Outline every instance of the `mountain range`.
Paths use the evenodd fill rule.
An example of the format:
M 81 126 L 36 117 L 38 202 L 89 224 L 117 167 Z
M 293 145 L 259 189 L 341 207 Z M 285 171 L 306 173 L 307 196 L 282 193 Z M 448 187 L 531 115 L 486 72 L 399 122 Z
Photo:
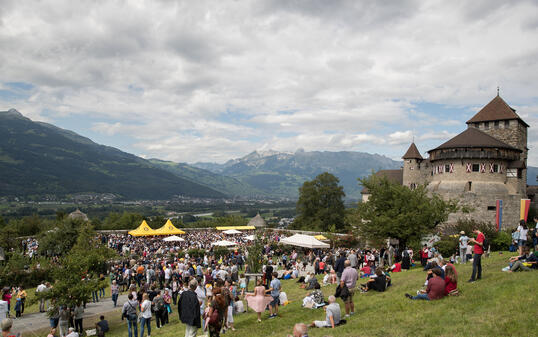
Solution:
M 50 124 L 32 121 L 15 110 L 0 111 L 0 196 L 14 196 L 37 197 L 51 195 L 60 197 L 77 193 L 111 193 L 128 200 L 143 199 L 162 200 L 178 196 L 215 198 L 230 197 L 273 198 L 297 198 L 300 185 L 321 173 L 329 172 L 338 177 L 348 199 L 360 199 L 360 187 L 356 179 L 381 169 L 399 169 L 402 163 L 381 155 L 347 151 L 336 152 L 299 150 L 293 153 L 273 151 L 255 151 L 243 157 L 230 160 L 223 164 L 204 162 L 190 164 L 152 159 L 147 160 L 111 147 L 100 145 L 71 131 L 62 129 Z M 528 167 L 528 183 L 536 184 L 537 167 Z
M 50 124 L 32 121 L 15 110 L 0 111 L 0 188 L 0 196 L 19 196 L 39 198 L 50 194 L 60 198 L 70 194 L 87 192 L 116 194 L 125 199 L 149 199 L 156 200 L 169 199 L 178 195 L 217 198 L 225 195 L 204 185 L 188 180 L 156 167 L 148 161 L 134 155 L 123 152 L 115 148 L 97 144 L 92 141 L 73 132 L 59 128 Z

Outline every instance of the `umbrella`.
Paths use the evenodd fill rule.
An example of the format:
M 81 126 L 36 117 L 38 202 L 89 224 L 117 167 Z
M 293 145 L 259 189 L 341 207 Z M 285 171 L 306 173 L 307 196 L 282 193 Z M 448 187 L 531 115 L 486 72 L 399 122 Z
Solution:
M 176 241 L 185 241 L 184 239 L 175 235 L 171 236 L 170 236 L 163 239 L 163 241 L 169 242 Z
M 241 232 L 237 230 L 233 229 L 231 229 L 223 231 L 224 234 L 232 235 L 235 234 L 241 234 Z
M 213 246 L 225 246 L 223 247 L 229 246 L 233 246 L 237 245 L 237 243 L 225 240 L 223 240 L 216 242 L 212 243 Z
M 321 242 L 312 236 L 300 234 L 296 234 L 292 236 L 281 240 L 280 239 L 280 243 L 285 244 L 302 247 L 309 248 L 330 248 L 329 244 Z

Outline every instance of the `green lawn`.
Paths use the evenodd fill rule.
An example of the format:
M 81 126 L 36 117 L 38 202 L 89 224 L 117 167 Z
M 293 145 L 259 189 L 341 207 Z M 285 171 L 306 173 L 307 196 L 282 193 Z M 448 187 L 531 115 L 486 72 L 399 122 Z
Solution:
M 536 334 L 538 311 L 538 297 L 535 292 L 538 287 L 538 272 L 505 273 L 501 271 L 510 255 L 494 253 L 491 257 L 483 260 L 483 280 L 470 284 L 466 282 L 469 278 L 472 265 L 456 266 L 459 273 L 459 282 L 460 296 L 447 298 L 437 301 L 411 301 L 404 297 L 405 292 L 414 293 L 424 284 L 425 273 L 419 269 L 392 274 L 393 286 L 383 293 L 355 294 L 356 314 L 344 325 L 335 329 L 309 329 L 309 336 L 353 337 L 358 336 L 531 336 Z M 293 303 L 280 308 L 280 318 L 269 320 L 264 314 L 262 323 L 256 323 L 256 315 L 252 312 L 235 316 L 236 332 L 228 332 L 223 336 L 285 336 L 292 331 L 294 323 L 301 322 L 308 323 L 315 319 L 320 320 L 324 319 L 324 309 L 311 310 L 301 308 L 302 299 L 307 292 L 299 288 L 294 281 L 283 281 L 283 289 Z M 178 321 L 176 308 L 173 309 L 171 324 L 159 330 L 155 330 L 155 321 L 152 322 L 152 336 L 172 337 L 183 336 L 185 328 Z M 114 314 L 107 317 L 111 324 L 111 330 L 107 337 L 125 337 L 127 333 L 126 323 L 119 320 L 119 314 Z M 335 286 L 322 287 L 325 297 L 334 293 Z M 343 312 L 343 303 L 339 300 Z

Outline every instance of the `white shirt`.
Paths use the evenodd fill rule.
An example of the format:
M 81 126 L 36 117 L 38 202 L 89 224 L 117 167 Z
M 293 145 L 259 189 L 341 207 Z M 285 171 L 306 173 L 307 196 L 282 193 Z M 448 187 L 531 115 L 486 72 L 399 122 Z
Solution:
M 142 317 L 145 318 L 150 318 L 152 317 L 151 308 L 151 302 L 148 300 L 144 300 L 142 303 L 141 307 Z
M 521 225 L 519 227 L 518 225 L 517 232 L 518 230 L 520 234 L 519 239 L 522 240 L 526 241 L 527 239 L 527 235 L 528 229 L 524 229 Z
M 36 292 L 41 292 L 45 291 L 46 287 L 47 289 L 46 285 L 42 284 L 41 284 L 37 287 Z

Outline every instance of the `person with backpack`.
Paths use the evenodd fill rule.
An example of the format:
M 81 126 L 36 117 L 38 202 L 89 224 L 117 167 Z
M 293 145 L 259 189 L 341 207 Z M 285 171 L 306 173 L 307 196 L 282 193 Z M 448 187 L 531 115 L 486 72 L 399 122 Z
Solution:
M 200 302 L 196 293 L 195 292 L 198 286 L 198 283 L 196 279 L 192 279 L 189 283 L 189 290 L 182 292 L 178 302 L 178 313 L 180 321 L 186 325 L 185 337 L 192 337 L 196 336 L 197 330 L 201 327 L 201 323 Z
M 481 258 L 484 252 L 484 248 L 485 238 L 484 234 L 478 229 L 474 229 L 473 232 L 477 235 L 477 239 L 470 238 L 468 243 L 474 244 L 473 266 L 472 275 L 468 282 L 473 282 L 482 278 L 482 273 Z
M 134 297 L 132 293 L 128 293 L 128 300 L 124 303 L 122 311 L 122 320 L 127 318 L 128 328 L 128 337 L 138 337 L 138 321 L 137 323 L 138 318 L 137 313 L 138 301 Z M 133 334 L 134 331 L 134 336 Z
M 157 329 L 159 329 L 163 326 L 165 325 L 164 313 L 166 309 L 165 307 L 165 303 L 160 290 L 156 290 L 156 295 L 153 299 L 152 302 L 154 314 L 155 314 L 156 324 Z

